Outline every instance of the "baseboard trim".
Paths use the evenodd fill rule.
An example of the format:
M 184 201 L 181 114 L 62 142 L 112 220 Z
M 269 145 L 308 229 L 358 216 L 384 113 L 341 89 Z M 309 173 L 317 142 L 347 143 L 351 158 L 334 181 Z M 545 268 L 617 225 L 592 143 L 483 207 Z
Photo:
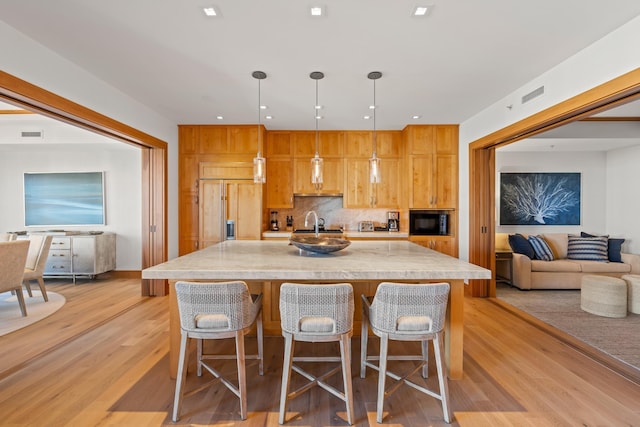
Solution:
M 110 275 L 108 276 L 112 278 L 123 279 L 142 279 L 141 274 L 141 270 L 115 270 L 107 273 L 104 273 Z
M 621 361 L 598 349 L 562 331 L 519 309 L 497 298 L 488 298 L 488 300 L 498 306 L 557 339 L 567 345 L 577 350 L 616 373 L 639 385 L 640 385 L 640 369 Z

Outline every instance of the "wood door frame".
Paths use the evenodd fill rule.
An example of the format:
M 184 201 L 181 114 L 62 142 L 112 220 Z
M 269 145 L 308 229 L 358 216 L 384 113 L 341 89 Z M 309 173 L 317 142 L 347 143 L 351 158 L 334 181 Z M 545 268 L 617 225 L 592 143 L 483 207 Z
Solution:
M 140 148 L 142 153 L 141 158 L 142 170 L 142 269 L 166 261 L 167 257 L 167 143 L 161 140 L 32 84 L 0 70 L 0 100 L 20 106 L 28 110 Z M 165 295 L 167 291 L 167 281 L 141 280 L 141 295 L 146 296 Z
M 471 295 L 482 297 L 495 297 L 495 291 L 495 214 L 495 161 L 495 149 L 600 112 L 631 101 L 640 98 L 640 67 L 620 76 L 490 134 L 469 144 L 469 204 L 475 208 L 470 209 L 469 228 L 469 262 L 492 269 L 492 280 L 471 280 Z

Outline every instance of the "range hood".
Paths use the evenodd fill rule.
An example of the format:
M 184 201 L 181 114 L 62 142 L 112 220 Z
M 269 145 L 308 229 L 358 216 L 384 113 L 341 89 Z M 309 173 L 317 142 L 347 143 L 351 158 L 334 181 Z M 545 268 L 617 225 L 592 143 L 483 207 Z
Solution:
M 343 193 L 293 193 L 294 197 L 343 197 Z

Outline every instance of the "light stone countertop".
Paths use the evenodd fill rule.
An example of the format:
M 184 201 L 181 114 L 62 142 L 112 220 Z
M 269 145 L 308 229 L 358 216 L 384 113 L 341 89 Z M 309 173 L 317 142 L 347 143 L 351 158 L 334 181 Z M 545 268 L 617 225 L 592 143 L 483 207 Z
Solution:
M 310 254 L 290 245 L 288 241 L 268 240 L 229 240 L 143 270 L 142 279 L 176 279 L 193 280 L 200 279 L 237 280 L 384 280 L 457 279 L 490 279 L 491 271 L 407 241 L 399 240 L 378 241 L 374 240 L 353 241 L 346 249 L 328 254 Z
M 343 237 L 349 239 L 351 238 L 356 239 L 408 239 L 408 232 L 399 231 L 399 232 L 378 231 L 370 232 L 348 231 L 343 231 Z M 261 234 L 263 238 L 279 238 L 288 239 L 292 233 L 291 231 L 265 231 Z

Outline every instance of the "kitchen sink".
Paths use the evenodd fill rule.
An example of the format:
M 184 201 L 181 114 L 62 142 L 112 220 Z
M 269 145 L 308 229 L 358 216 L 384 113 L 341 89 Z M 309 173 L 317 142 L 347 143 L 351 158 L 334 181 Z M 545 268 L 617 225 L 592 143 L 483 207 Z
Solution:
M 311 252 L 325 254 L 341 250 L 349 246 L 351 242 L 348 240 L 331 237 L 318 237 L 306 235 L 295 236 L 291 235 L 290 240 L 291 244 L 292 244 L 300 249 Z
M 329 234 L 342 234 L 344 230 L 338 229 L 328 229 L 320 228 L 319 231 L 320 234 L 326 233 Z M 315 233 L 315 229 L 297 229 L 292 232 L 295 234 L 308 234 Z

